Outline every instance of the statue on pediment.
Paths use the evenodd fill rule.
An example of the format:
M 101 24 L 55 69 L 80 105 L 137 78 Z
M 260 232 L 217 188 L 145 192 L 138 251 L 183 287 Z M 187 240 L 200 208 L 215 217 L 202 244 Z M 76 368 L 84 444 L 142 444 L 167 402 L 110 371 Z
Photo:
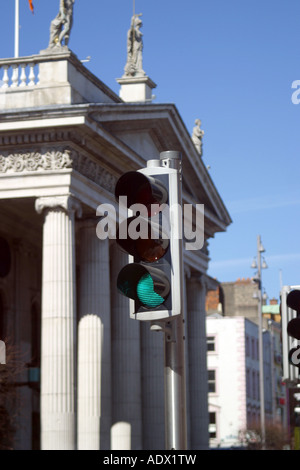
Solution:
M 50 33 L 49 48 L 62 47 L 63 43 L 67 47 L 69 41 L 70 33 L 73 23 L 73 9 L 75 0 L 60 0 L 59 11 L 57 15 L 52 21 L 50 27 Z
M 195 121 L 195 125 L 193 129 L 192 138 L 192 140 L 200 156 L 202 156 L 202 140 L 204 135 L 204 131 L 201 128 L 201 121 L 200 119 L 196 119 Z
M 142 22 L 141 18 L 142 14 L 133 14 L 131 21 L 131 25 L 127 35 L 127 62 L 125 68 L 125 76 L 145 76 L 145 72 L 143 70 L 142 60 L 143 44 L 143 35 L 140 29 L 142 26 Z

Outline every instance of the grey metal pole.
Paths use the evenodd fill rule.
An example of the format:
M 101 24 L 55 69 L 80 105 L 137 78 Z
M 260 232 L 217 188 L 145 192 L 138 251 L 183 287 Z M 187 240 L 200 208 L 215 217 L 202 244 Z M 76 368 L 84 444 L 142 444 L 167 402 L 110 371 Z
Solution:
M 264 450 L 265 446 L 265 414 L 264 391 L 264 373 L 263 350 L 263 336 L 262 313 L 262 287 L 261 264 L 261 251 L 262 253 L 261 244 L 261 238 L 258 234 L 257 241 L 257 248 L 258 270 L 258 285 L 259 289 L 258 296 L 258 314 L 259 336 L 259 363 L 260 401 L 260 419 L 261 427 L 262 447 Z
M 166 450 L 187 450 L 186 411 L 185 369 L 184 358 L 184 322 L 181 314 L 178 318 L 169 323 L 170 332 L 165 332 L 165 360 L 164 367 L 165 389 L 165 444 Z
M 164 371 L 165 393 L 165 444 L 166 450 L 187 450 L 187 444 L 186 407 L 186 388 L 184 343 L 185 339 L 184 334 L 183 300 L 181 300 L 181 315 L 170 321 L 165 323 L 164 344 Z M 163 166 L 169 166 L 178 170 L 177 189 L 178 198 L 177 203 L 182 204 L 182 194 L 181 154 L 177 151 L 167 151 L 161 152 L 160 157 Z M 180 250 L 181 280 L 181 299 L 183 299 L 183 269 L 182 245 Z

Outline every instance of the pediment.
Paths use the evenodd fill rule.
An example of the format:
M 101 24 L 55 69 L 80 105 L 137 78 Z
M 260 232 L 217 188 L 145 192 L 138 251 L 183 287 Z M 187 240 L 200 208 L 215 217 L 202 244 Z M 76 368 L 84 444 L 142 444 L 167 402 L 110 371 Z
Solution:
M 206 227 L 210 236 L 219 231 L 223 231 L 232 222 L 222 199 L 215 186 L 207 169 L 197 151 L 175 105 L 169 104 L 132 104 L 123 103 L 110 105 L 101 105 L 101 111 L 94 109 L 90 116 L 106 130 L 127 145 L 145 161 L 158 158 L 160 153 L 167 150 L 179 150 L 182 154 L 183 180 L 183 199 L 194 204 L 205 204 Z

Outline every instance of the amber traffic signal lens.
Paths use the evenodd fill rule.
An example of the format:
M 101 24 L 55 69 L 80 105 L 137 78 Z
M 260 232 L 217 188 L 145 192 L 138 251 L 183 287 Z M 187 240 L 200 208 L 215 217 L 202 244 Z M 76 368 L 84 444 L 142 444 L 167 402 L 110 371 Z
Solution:
M 142 260 L 149 263 L 157 261 L 165 255 L 168 249 L 169 245 L 169 240 L 163 239 L 154 240 L 152 239 L 138 239 L 136 245 L 136 249 L 138 257 Z

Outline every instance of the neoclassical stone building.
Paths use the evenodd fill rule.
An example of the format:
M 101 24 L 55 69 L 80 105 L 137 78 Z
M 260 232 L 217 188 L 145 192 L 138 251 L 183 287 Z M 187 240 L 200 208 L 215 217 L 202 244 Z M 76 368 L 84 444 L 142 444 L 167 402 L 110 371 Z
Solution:
M 125 172 L 145 167 L 147 160 L 158 158 L 161 151 L 176 150 L 181 151 L 183 164 L 183 202 L 205 205 L 205 240 L 224 230 L 232 222 L 225 206 L 174 104 L 155 104 L 151 99 L 154 85 L 148 76 L 120 78 L 120 98 L 88 70 L 67 47 L 34 56 L 1 60 L 0 123 L 0 338 L 12 343 L 20 350 L 25 367 L 18 387 L 19 397 L 15 402 L 19 412 L 14 449 L 164 449 L 163 335 L 150 331 L 148 323 L 129 320 L 128 300 L 117 292 L 116 278 L 120 268 L 126 264 L 126 257 L 112 240 L 99 240 L 96 235 L 97 207 L 104 203 L 115 204 L 114 187 L 119 176 Z M 208 422 L 205 317 L 205 293 L 217 283 L 206 275 L 209 259 L 206 242 L 203 250 L 184 252 L 185 282 L 185 336 L 188 449 L 199 449 L 208 447 Z

